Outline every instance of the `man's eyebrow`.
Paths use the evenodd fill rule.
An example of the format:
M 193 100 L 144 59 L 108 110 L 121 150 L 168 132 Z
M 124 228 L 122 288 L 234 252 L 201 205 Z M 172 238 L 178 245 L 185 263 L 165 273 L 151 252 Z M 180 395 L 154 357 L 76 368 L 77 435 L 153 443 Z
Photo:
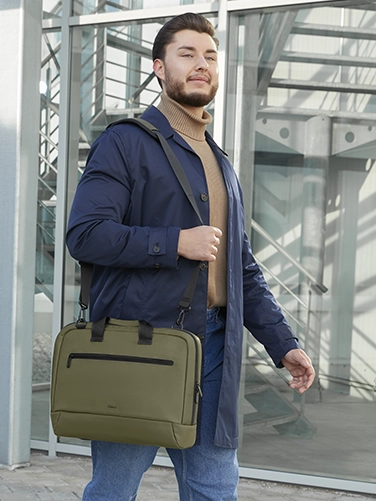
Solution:
M 195 47 L 191 46 L 184 45 L 177 48 L 179 49 L 176 50 L 187 50 L 196 51 L 197 49 Z M 209 49 L 204 52 L 206 53 L 213 53 L 217 54 L 217 50 L 213 49 Z

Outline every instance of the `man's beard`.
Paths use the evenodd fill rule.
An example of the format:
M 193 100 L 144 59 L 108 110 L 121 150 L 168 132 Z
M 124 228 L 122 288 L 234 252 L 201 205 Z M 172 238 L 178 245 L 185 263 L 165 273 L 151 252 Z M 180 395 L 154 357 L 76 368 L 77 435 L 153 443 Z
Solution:
M 211 86 L 210 91 L 208 94 L 197 92 L 186 93 L 183 89 L 184 89 L 184 82 L 175 81 L 167 72 L 165 82 L 165 91 L 168 96 L 176 102 L 184 106 L 184 105 L 194 107 L 202 107 L 208 105 L 214 98 L 217 92 L 218 86 Z

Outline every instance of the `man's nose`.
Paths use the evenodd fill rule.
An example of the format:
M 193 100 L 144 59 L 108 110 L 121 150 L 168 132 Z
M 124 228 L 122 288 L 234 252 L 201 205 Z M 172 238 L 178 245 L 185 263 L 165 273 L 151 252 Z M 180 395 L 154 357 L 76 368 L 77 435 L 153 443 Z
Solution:
M 196 64 L 196 68 L 199 69 L 208 69 L 209 66 L 205 56 L 203 55 L 199 55 L 197 58 Z

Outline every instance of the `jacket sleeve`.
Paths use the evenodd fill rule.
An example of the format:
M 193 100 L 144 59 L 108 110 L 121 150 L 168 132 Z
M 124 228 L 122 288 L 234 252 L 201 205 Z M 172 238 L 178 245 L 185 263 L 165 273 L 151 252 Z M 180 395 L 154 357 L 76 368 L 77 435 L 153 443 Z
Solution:
M 261 270 L 252 254 L 248 237 L 244 234 L 243 253 L 243 284 L 244 306 L 244 324 L 256 339 L 263 345 L 277 367 L 284 367 L 280 360 L 292 349 L 299 348 L 298 340 L 288 324 L 282 311 L 269 288 Z
M 90 151 L 86 168 L 77 188 L 70 215 L 66 240 L 67 246 L 73 258 L 82 261 L 105 266 L 133 268 L 164 267 L 177 268 L 177 246 L 180 228 L 172 227 L 155 227 L 126 225 L 127 215 L 131 202 L 132 179 L 129 171 L 125 146 L 119 135 L 110 129 L 104 132 L 94 143 Z

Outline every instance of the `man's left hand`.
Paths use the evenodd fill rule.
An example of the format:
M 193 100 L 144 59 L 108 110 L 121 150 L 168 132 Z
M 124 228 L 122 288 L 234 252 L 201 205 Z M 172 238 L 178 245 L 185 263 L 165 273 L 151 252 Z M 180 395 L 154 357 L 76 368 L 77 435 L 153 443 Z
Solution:
M 301 394 L 310 388 L 315 378 L 315 372 L 311 360 L 303 350 L 299 349 L 294 349 L 289 351 L 281 361 L 286 368 L 291 374 L 293 379 L 289 383 L 290 387 L 297 390 Z

